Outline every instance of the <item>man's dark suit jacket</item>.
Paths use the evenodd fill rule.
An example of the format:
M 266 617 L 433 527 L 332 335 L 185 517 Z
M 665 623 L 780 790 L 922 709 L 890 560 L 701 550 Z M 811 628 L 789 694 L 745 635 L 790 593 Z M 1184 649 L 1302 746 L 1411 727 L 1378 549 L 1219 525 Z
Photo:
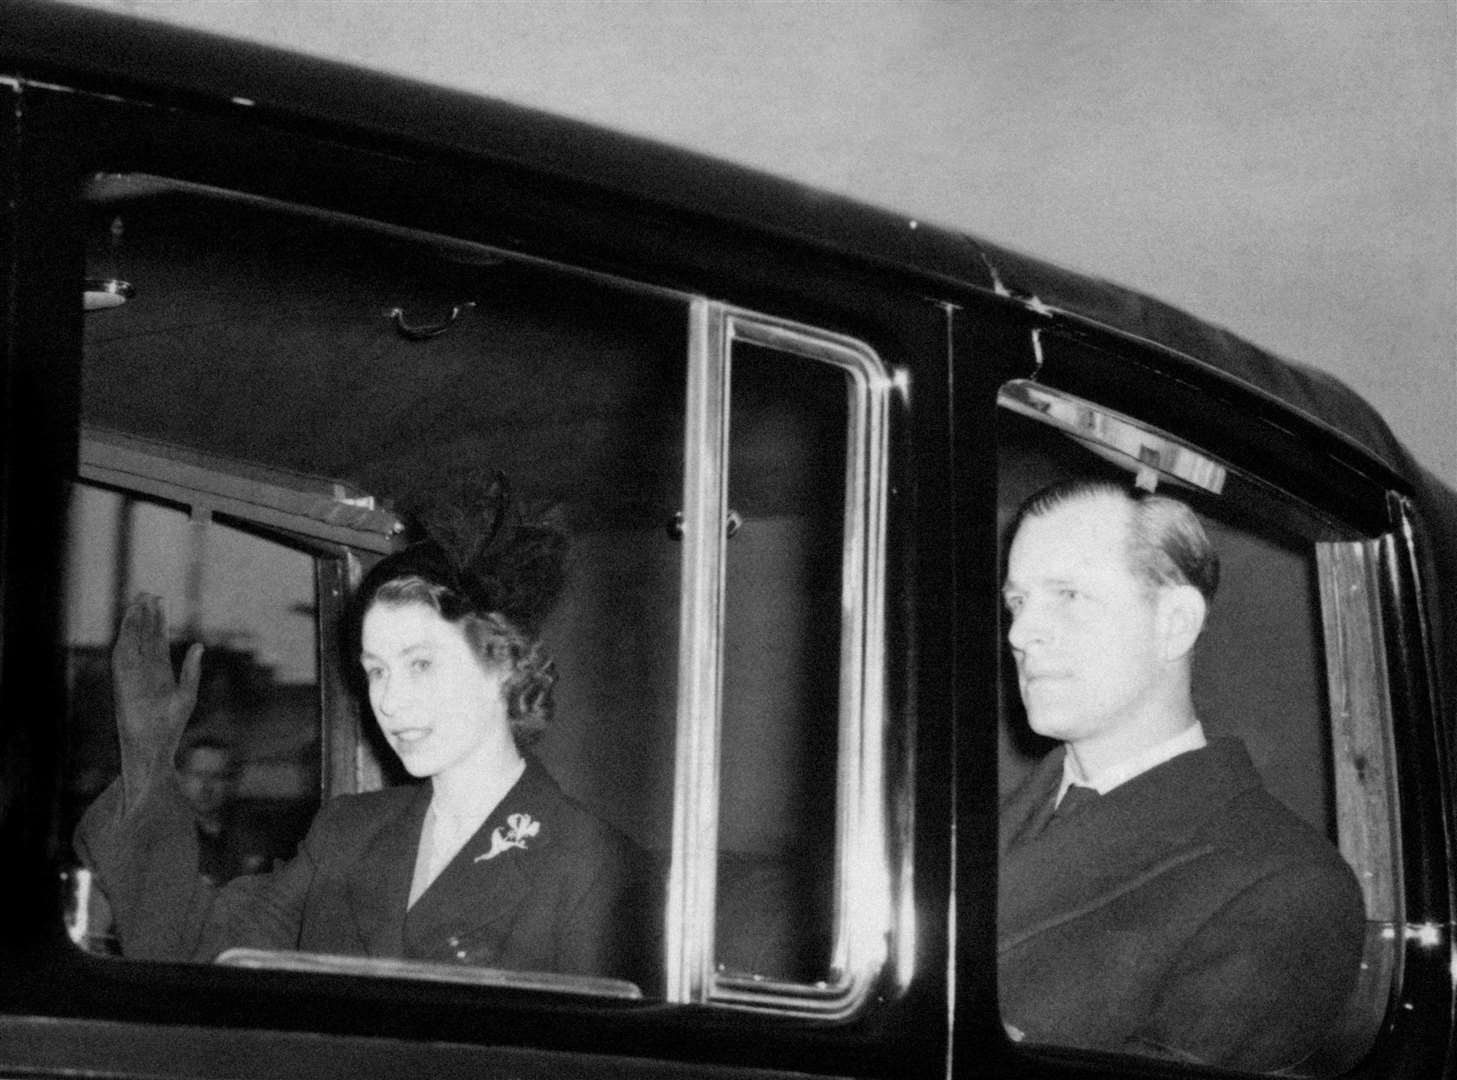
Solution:
M 207 959 L 235 946 L 460 963 L 529 971 L 624 976 L 614 957 L 628 932 L 621 907 L 631 862 L 629 842 L 566 795 L 540 765 L 529 759 L 526 771 L 467 844 L 412 906 L 407 907 L 421 831 L 432 793 L 429 783 L 335 798 L 321 808 L 293 860 L 271 873 L 238 878 L 218 890 L 197 877 L 196 832 L 175 787 L 166 785 L 123 821 L 118 821 L 118 791 L 110 788 L 87 812 L 78 831 L 78 846 L 112 904 L 123 956 L 161 959 Z
M 236 877 L 265 871 L 271 868 L 274 860 L 267 837 L 245 816 L 232 805 L 222 814 L 222 828 L 216 833 L 207 832 L 198 824 L 197 835 L 199 854 L 198 872 L 213 885 L 224 884 Z
M 1326 839 L 1266 793 L 1241 742 L 1214 738 L 1207 747 L 1177 757 L 1112 790 L 1086 809 L 1045 827 L 1063 770 L 1063 749 L 1048 756 L 1002 807 L 998 943 L 1001 1010 L 1006 1023 L 1031 1042 L 1154 1055 L 1255 1070 L 1273 1070 L 1297 1064 L 1318 1048 L 1349 993 L 1358 971 L 1364 936 L 1364 904 L 1353 874 Z

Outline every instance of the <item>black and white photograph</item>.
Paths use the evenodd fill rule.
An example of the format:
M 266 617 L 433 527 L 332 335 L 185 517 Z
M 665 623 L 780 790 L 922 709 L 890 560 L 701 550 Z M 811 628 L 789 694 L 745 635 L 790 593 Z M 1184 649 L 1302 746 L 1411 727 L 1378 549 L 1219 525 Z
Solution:
M 0 1075 L 22 1077 L 848 1080 L 1288 1077 L 1435 1080 L 1457 1073 L 1457 2 L 1428 0 L 0 0 L 0 845 L 10 896 L 0 934 Z

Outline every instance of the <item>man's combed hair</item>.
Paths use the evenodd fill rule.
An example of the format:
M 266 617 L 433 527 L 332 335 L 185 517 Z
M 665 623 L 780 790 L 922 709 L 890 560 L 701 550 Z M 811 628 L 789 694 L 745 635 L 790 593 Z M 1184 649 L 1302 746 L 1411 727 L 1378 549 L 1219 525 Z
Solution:
M 1129 568 L 1152 588 L 1175 585 L 1190 585 L 1198 589 L 1208 604 L 1212 602 L 1220 580 L 1219 557 L 1196 513 L 1181 501 L 1102 480 L 1072 480 L 1059 482 L 1037 491 L 1024 502 L 1013 519 L 1008 535 L 1013 537 L 1026 519 L 1045 515 L 1060 505 L 1106 496 L 1128 503 L 1131 512 L 1128 539 Z

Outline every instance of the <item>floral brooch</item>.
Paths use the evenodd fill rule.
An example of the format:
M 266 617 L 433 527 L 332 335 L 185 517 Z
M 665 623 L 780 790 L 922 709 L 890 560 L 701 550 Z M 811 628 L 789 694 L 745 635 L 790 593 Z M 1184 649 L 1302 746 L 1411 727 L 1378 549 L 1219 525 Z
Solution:
M 527 849 L 527 840 L 539 833 L 542 824 L 524 812 L 508 815 L 506 828 L 498 827 L 493 830 L 490 850 L 476 857 L 475 862 L 492 859 L 511 848 Z

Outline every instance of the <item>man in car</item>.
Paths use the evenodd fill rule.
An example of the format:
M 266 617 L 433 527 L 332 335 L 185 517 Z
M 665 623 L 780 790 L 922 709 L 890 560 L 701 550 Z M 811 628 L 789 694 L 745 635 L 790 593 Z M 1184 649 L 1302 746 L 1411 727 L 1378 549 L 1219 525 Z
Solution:
M 197 834 L 199 875 L 212 884 L 219 886 L 240 875 L 257 873 L 267 869 L 272 862 L 265 845 L 239 813 L 235 802 L 238 770 L 235 753 L 231 745 L 217 738 L 201 736 L 184 743 L 177 756 L 177 772 L 180 791 L 193 816 Z
M 1241 742 L 1206 736 L 1191 699 L 1191 662 L 1218 580 L 1219 562 L 1197 517 L 1181 502 L 1103 482 L 1078 481 L 1043 489 L 1024 504 L 1013 523 L 1004 591 L 1020 691 L 1032 730 L 1062 742 L 1002 806 L 998 943 L 1002 1014 L 1012 1038 L 1263 1071 L 1299 1066 L 1320 1046 L 1350 993 L 1359 966 L 1364 932 L 1363 901 L 1354 876 L 1327 839 L 1266 793 Z
M 266 846 L 237 811 L 237 761 L 232 746 L 217 737 L 199 736 L 183 744 L 178 754 L 178 786 L 197 826 L 197 873 L 213 885 L 225 885 L 240 874 L 258 873 L 269 868 L 271 861 Z

